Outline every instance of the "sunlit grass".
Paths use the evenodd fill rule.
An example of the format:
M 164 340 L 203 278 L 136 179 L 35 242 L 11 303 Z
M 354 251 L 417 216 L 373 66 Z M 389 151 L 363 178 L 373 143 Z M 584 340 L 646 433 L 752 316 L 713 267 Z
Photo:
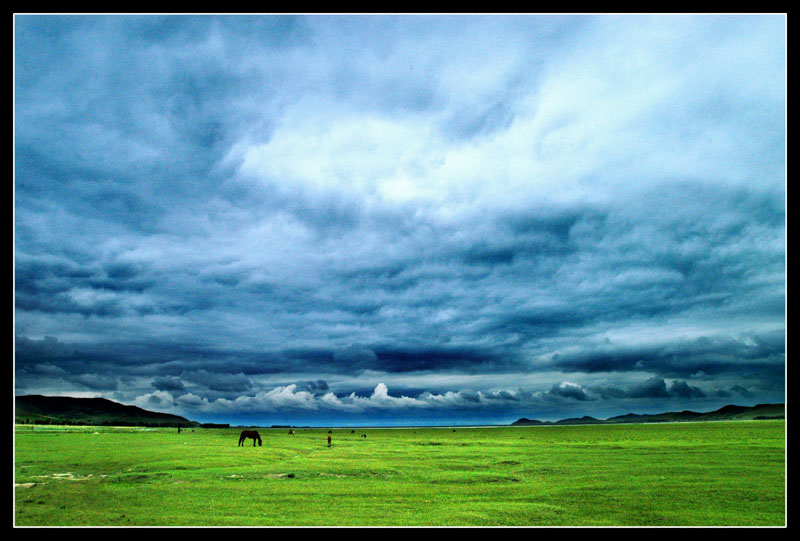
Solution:
M 785 525 L 785 421 L 738 422 L 636 425 L 481 428 L 457 429 L 333 430 L 333 445 L 327 446 L 327 429 L 299 429 L 292 437 L 283 430 L 260 429 L 263 447 L 237 447 L 238 429 L 199 429 L 178 434 L 176 430 L 98 427 L 16 427 L 15 444 L 15 521 L 17 525 L 604 525 Z

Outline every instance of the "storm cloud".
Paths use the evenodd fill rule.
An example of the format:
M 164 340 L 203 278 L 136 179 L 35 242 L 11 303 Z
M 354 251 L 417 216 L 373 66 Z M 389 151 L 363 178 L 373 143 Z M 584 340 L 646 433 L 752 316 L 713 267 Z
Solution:
M 17 15 L 14 19 L 15 132 L 14 245 L 15 393 L 100 396 L 209 421 L 294 422 L 512 421 L 518 417 L 545 418 L 639 412 L 785 400 L 785 277 L 786 19 L 781 15 L 695 16 L 65 16 Z

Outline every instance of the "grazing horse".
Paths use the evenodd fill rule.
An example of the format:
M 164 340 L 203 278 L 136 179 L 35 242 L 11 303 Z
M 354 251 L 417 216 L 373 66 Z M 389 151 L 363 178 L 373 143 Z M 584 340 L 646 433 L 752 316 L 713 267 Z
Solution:
M 254 447 L 256 444 L 256 440 L 258 441 L 258 445 L 261 446 L 262 444 L 262 440 L 258 432 L 249 430 L 244 430 L 241 434 L 239 439 L 238 446 L 243 446 L 243 442 L 248 438 L 254 439 Z

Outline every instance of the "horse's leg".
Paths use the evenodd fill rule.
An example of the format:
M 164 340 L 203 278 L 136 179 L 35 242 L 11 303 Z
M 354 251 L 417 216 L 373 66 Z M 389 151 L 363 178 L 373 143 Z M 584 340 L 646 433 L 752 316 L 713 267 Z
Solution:
M 253 437 L 253 443 L 254 441 L 253 445 L 255 448 L 257 440 L 255 439 L 257 438 Z

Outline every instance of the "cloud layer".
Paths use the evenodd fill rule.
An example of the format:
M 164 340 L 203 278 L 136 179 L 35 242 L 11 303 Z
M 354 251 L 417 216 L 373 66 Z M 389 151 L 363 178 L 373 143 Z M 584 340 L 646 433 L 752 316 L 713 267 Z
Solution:
M 785 16 L 300 16 L 15 16 L 15 381 L 17 393 L 93 393 L 198 418 L 303 419 L 446 419 L 449 414 L 480 420 L 567 416 L 587 409 L 609 413 L 782 400 L 785 392 Z

